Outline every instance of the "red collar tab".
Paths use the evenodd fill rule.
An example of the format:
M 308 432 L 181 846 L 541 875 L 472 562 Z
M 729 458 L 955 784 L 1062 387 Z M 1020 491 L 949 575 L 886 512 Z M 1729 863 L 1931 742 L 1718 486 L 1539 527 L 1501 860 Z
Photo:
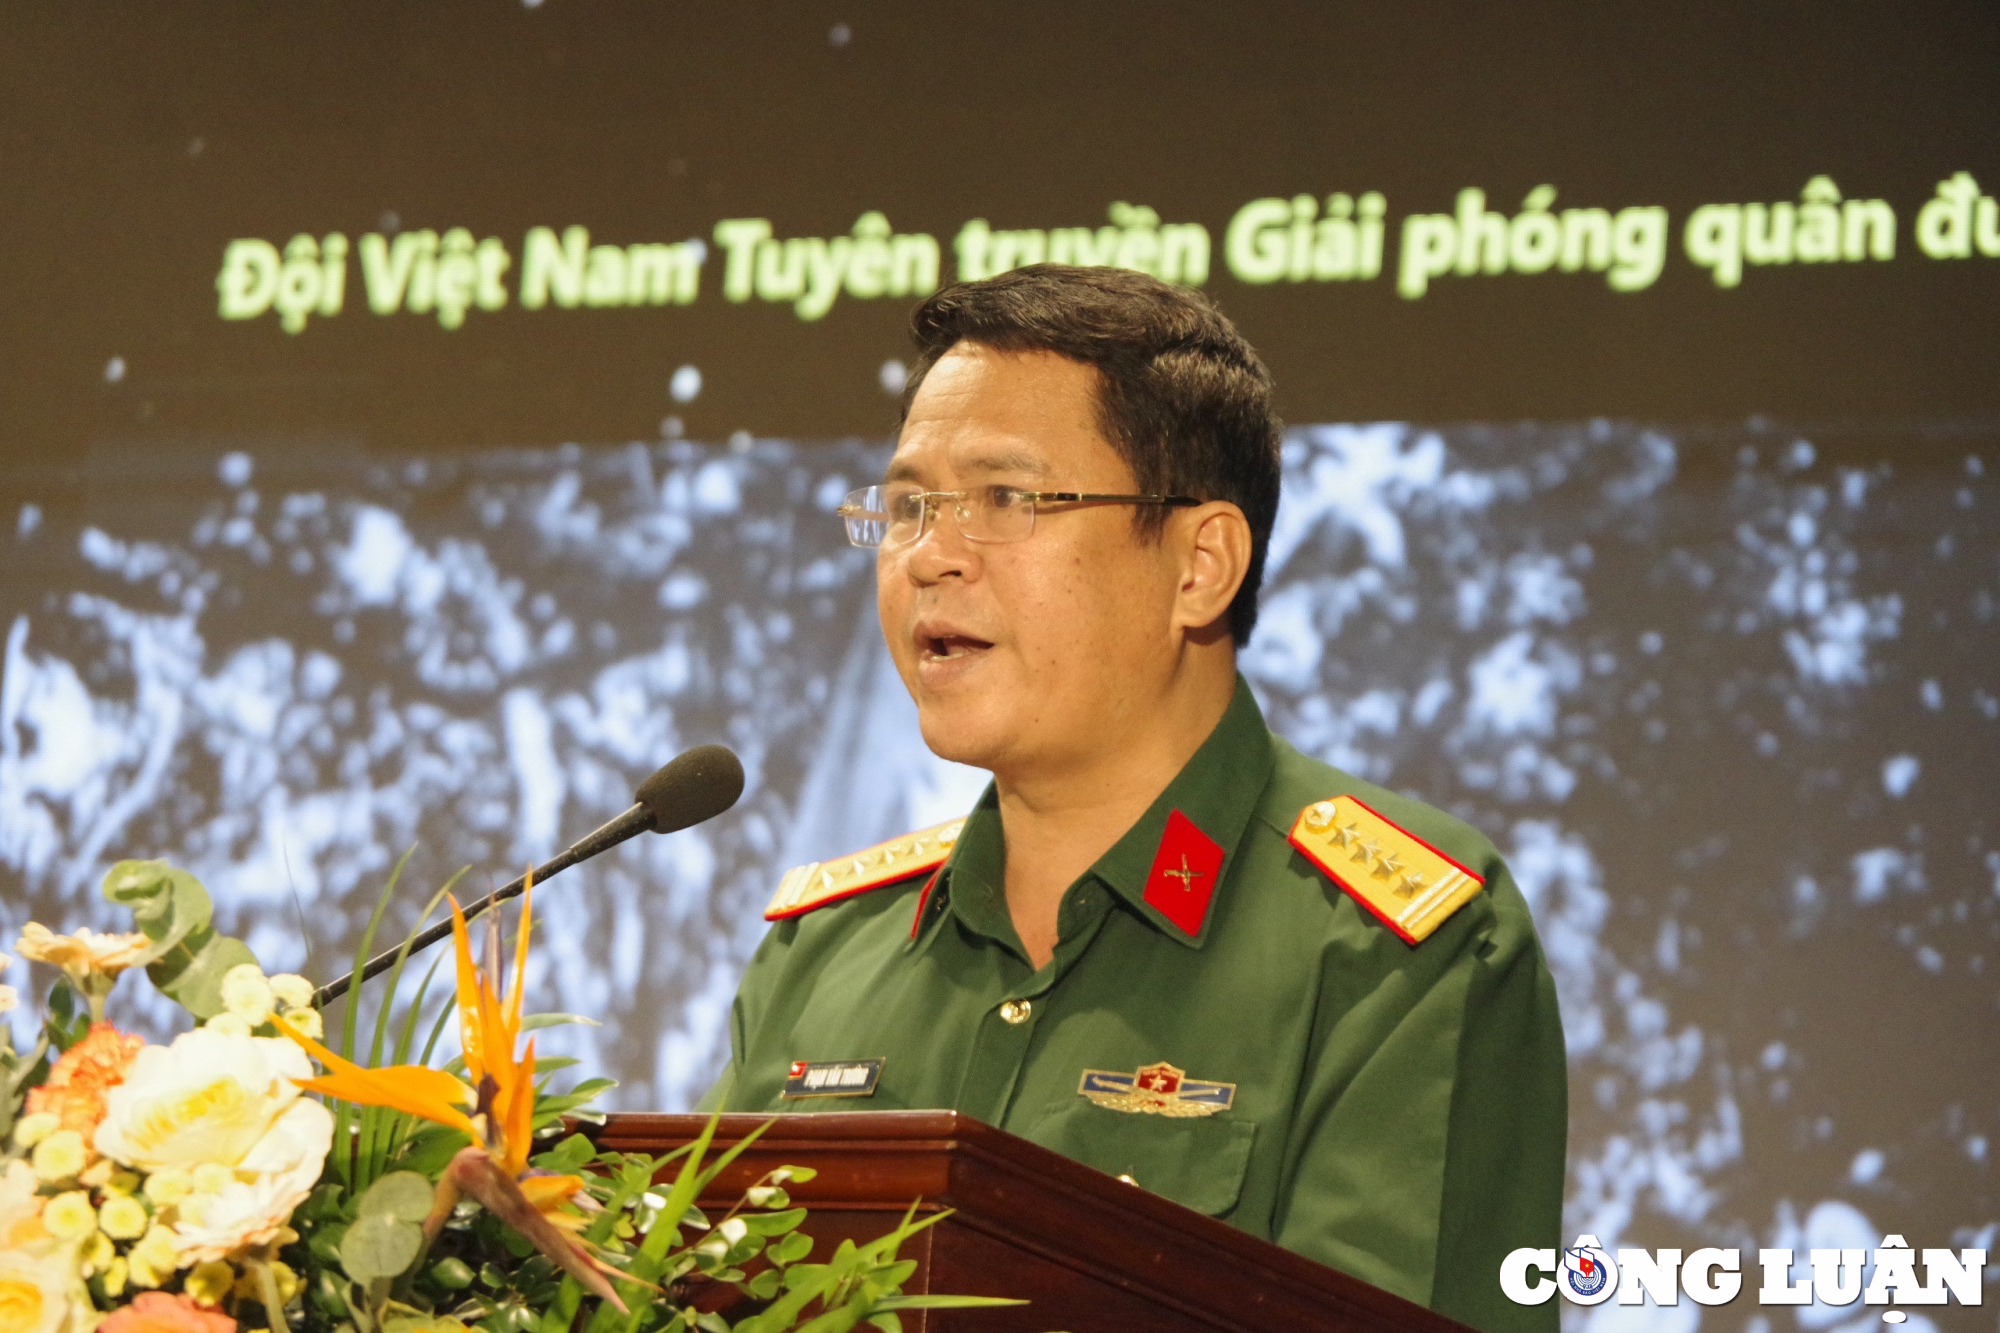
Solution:
M 921 891 L 910 930 L 910 938 L 913 942 L 918 936 L 925 917 L 925 913 L 941 873 L 941 867 L 932 872 Z
M 1225 856 L 1224 850 L 1178 809 L 1171 810 L 1146 883 L 1144 899 L 1191 939 L 1201 934 Z

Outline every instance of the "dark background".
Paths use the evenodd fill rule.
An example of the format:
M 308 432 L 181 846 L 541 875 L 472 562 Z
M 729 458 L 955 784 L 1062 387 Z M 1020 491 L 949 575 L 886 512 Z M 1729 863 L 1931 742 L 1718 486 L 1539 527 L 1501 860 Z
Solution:
M 1011 226 L 1101 225 L 1109 201 L 1149 202 L 1166 220 L 1203 220 L 1217 241 L 1213 290 L 1274 365 L 1291 420 L 1956 416 L 1995 413 L 1994 263 L 1927 260 L 1911 242 L 1916 209 L 1953 170 L 1995 177 L 2000 18 L 1989 4 L 1237 5 L 778 5 L 360 4 L 150 9 L 81 5 L 15 13 L 0 61 L 7 176 L 10 450 L 39 458 L 120 426 L 264 429 L 342 421 L 380 448 L 463 448 L 542 437 L 650 438 L 670 410 L 665 373 L 685 361 L 705 371 L 702 398 L 679 413 L 690 436 L 875 434 L 893 424 L 875 370 L 904 349 L 901 303 L 842 301 L 817 325 L 776 306 L 721 302 L 715 254 L 693 308 L 475 313 L 451 334 L 419 316 L 367 314 L 351 259 L 347 312 L 287 338 L 270 318 L 230 326 L 216 319 L 213 280 L 228 239 L 342 231 L 463 225 L 515 248 L 528 226 L 582 223 L 602 242 L 707 238 L 719 218 L 768 216 L 780 235 L 839 235 L 867 208 L 945 242 L 969 216 Z M 1393 290 L 1395 219 L 1449 208 L 1459 187 L 1476 184 L 1505 213 L 1545 181 L 1563 206 L 1661 204 L 1673 211 L 1673 259 L 1652 289 L 1616 294 L 1587 274 L 1448 280 L 1412 303 Z M 1790 200 L 1817 173 L 1899 211 L 1896 261 L 1754 270 L 1727 291 L 1679 256 L 1679 225 L 1699 203 Z M 1247 288 L 1221 271 L 1221 232 L 1237 206 L 1255 197 L 1381 189 L 1391 206 L 1390 271 L 1375 282 Z M 115 389 L 101 383 L 111 356 L 129 368 Z

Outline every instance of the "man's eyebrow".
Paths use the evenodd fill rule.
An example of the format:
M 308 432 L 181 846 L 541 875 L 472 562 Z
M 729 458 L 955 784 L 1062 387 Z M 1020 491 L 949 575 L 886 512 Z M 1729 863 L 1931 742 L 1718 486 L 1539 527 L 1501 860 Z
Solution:
M 1001 473 L 1026 473 L 1039 477 L 1048 475 L 1050 470 L 1046 462 L 1030 451 L 1014 449 L 1001 449 L 995 451 L 975 454 L 961 461 L 960 467 L 965 471 L 984 474 Z
M 977 475 L 990 475 L 998 473 L 1024 473 L 1038 478 L 1050 475 L 1051 469 L 1043 459 L 1026 450 L 1001 448 L 996 450 L 975 453 L 958 461 L 958 470 Z M 892 461 L 885 474 L 885 482 L 891 483 L 917 480 L 917 468 L 908 458 L 900 458 Z

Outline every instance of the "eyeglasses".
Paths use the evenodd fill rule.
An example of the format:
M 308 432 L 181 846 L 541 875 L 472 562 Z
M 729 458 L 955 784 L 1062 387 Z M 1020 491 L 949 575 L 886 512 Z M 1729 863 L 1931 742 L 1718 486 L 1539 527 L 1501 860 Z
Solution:
M 1184 495 L 1124 494 L 1026 490 L 1004 485 L 991 485 L 956 491 L 925 491 L 910 485 L 870 486 L 850 493 L 836 511 L 845 521 L 848 540 L 858 548 L 905 544 L 921 538 L 936 511 L 948 503 L 962 535 L 969 541 L 994 544 L 1020 542 L 1033 532 L 1037 507 L 1044 504 L 1126 504 L 1189 507 L 1203 502 Z

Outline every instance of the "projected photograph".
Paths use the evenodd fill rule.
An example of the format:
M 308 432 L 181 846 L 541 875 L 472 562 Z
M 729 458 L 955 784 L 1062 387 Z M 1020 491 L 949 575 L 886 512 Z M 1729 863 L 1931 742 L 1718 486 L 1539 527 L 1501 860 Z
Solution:
M 1994 1048 L 1964 1045 L 2000 1002 L 2000 839 L 1990 795 L 2000 781 L 2000 575 L 1993 436 L 1951 429 L 1840 438 L 1769 428 L 1716 432 L 1600 422 L 1501 426 L 1324 425 L 1292 429 L 1262 618 L 1242 665 L 1275 729 L 1315 757 L 1458 814 L 1496 841 L 1531 904 L 1562 998 L 1573 1102 L 1566 1228 L 1615 1244 L 1866 1247 L 1914 1215 L 1964 1247 L 1993 1240 Z M 432 889 L 463 866 L 474 890 L 497 885 L 625 807 L 639 778 L 682 748 L 719 740 L 741 753 L 750 777 L 742 804 L 710 825 L 631 843 L 544 886 L 532 990 L 544 1005 L 601 1021 L 544 1036 L 620 1079 L 612 1106 L 689 1108 L 727 1058 L 727 1007 L 781 871 L 965 813 L 985 776 L 930 757 L 874 625 L 872 554 L 848 546 L 832 507 L 883 467 L 886 443 L 547 447 L 400 463 L 335 449 L 231 448 L 164 478 L 143 510 L 116 511 L 58 495 L 13 514 L 0 596 L 0 870 L 10 882 L 0 923 L 113 916 L 93 888 L 114 859 L 159 856 L 193 871 L 217 898 L 220 922 L 273 966 L 337 976 L 399 854 L 411 852 L 389 920 L 403 930 Z M 157 1031 L 165 1012 L 117 1015 Z

